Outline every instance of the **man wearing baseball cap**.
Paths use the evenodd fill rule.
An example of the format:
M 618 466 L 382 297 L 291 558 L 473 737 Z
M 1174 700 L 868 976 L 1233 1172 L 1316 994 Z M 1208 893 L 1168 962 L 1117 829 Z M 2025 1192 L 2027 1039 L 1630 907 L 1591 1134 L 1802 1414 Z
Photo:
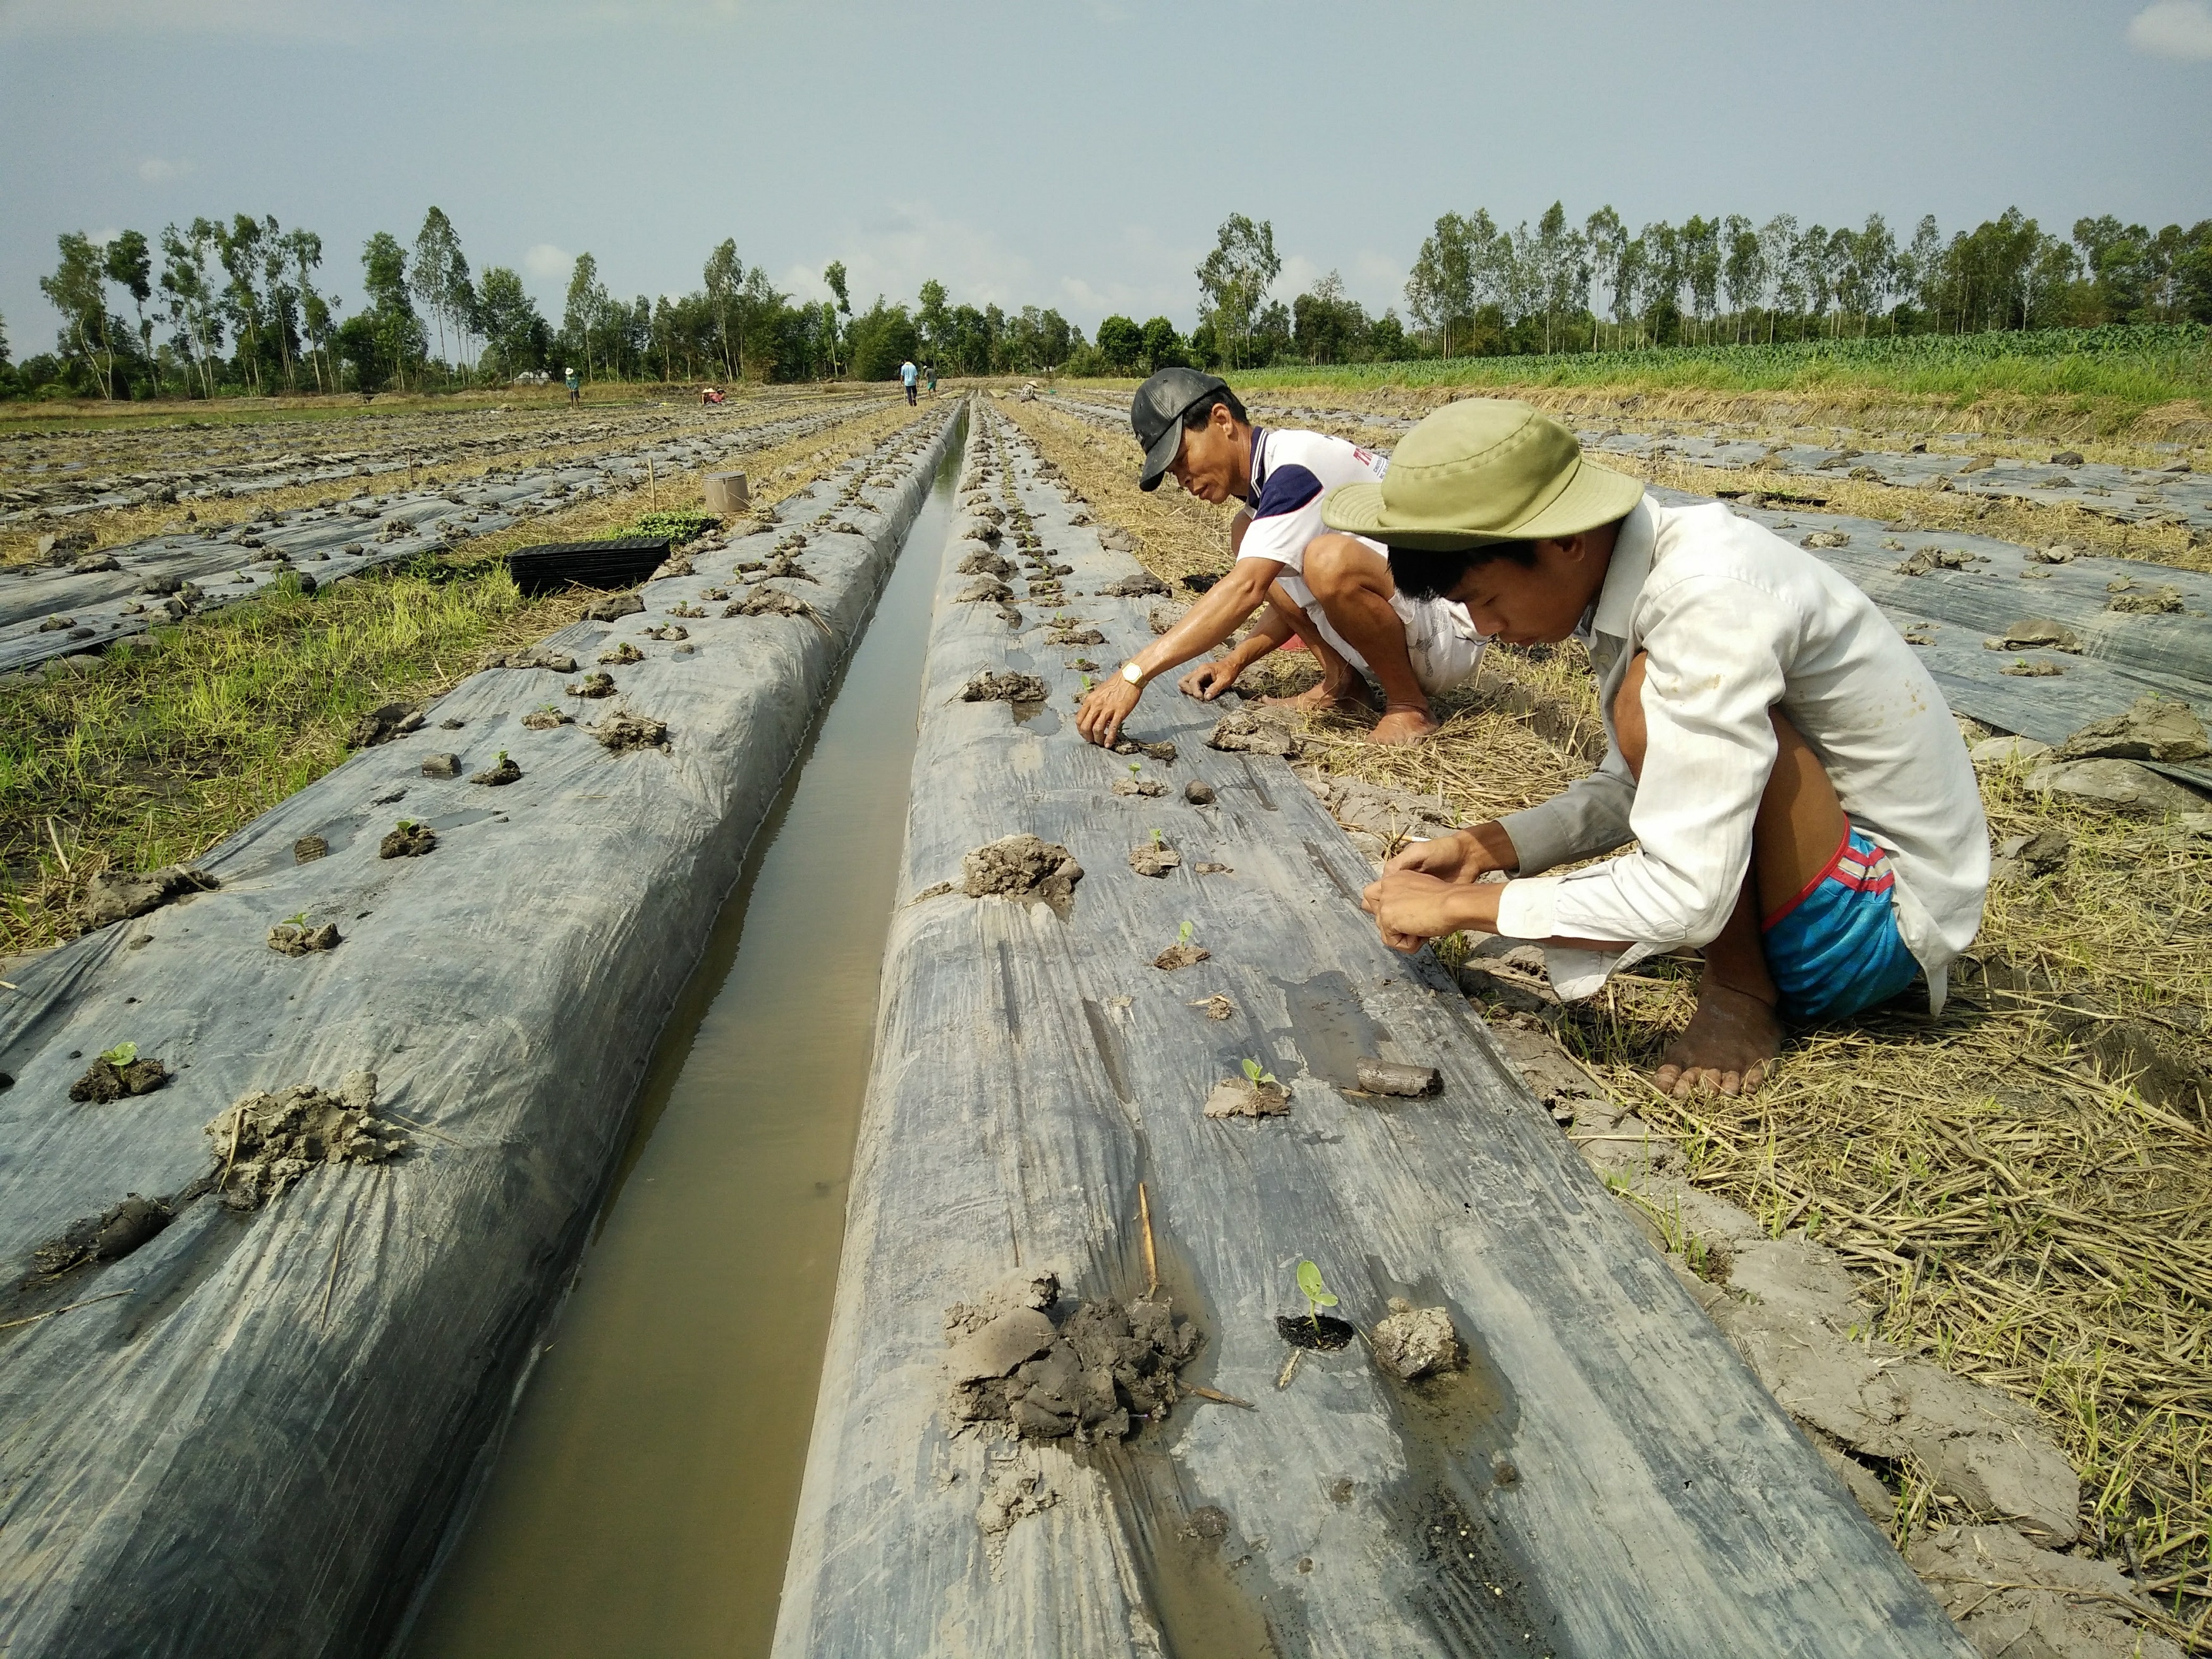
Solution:
M 1086 696 L 1077 717 L 1079 732 L 1091 742 L 1111 745 L 1152 678 L 1219 645 L 1264 605 L 1261 621 L 1236 649 L 1182 677 L 1180 690 L 1206 701 L 1229 690 L 1244 668 L 1298 635 L 1322 670 L 1322 683 L 1292 703 L 1379 712 L 1370 741 L 1413 742 L 1435 729 L 1427 696 L 1460 684 L 1474 672 L 1483 646 L 1463 608 L 1444 599 L 1411 599 L 1397 592 L 1381 544 L 1328 532 L 1320 517 L 1321 496 L 1329 486 L 1382 477 L 1385 460 L 1341 439 L 1312 431 L 1254 428 L 1225 381 L 1194 370 L 1172 368 L 1147 379 L 1133 400 L 1132 425 L 1146 455 L 1139 484 L 1149 492 L 1171 474 L 1187 491 L 1216 504 L 1237 496 L 1245 503 L 1231 532 L 1237 563 L 1168 631 Z M 1385 706 L 1377 710 L 1362 671 L 1371 672 L 1382 685 Z
M 1523 404 L 1468 398 L 1435 412 L 1406 436 L 1382 480 L 1336 488 L 1322 506 L 1329 526 L 1386 543 L 1400 591 L 1461 601 L 1486 635 L 1518 646 L 1578 638 L 1589 647 L 1609 745 L 1600 769 L 1552 800 L 1401 853 L 1364 896 L 1386 940 L 1401 950 L 1466 928 L 1541 944 L 1563 997 L 1590 994 L 1613 970 L 1657 952 L 1695 947 L 1705 963 L 1695 1013 L 1658 1068 L 1656 1081 L 1674 1094 L 1756 1088 L 1779 1050 L 1784 1021 L 1811 1024 L 1849 1018 L 1925 980 L 1930 1011 L 1941 1010 L 1948 967 L 1978 933 L 1990 869 L 1986 827 L 1970 758 L 1936 684 L 1899 633 L 1857 587 L 1821 562 L 1720 503 L 1668 507 L 1645 495 L 1641 483 L 1583 459 L 1573 435 Z M 1542 873 L 1633 842 L 1635 850 L 1559 877 Z

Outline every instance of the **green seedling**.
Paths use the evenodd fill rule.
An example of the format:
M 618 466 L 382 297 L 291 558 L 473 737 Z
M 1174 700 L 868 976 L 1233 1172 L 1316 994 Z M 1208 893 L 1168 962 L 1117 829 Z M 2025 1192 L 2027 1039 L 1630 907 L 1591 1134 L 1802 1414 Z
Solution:
M 131 1065 L 138 1058 L 136 1042 L 124 1042 L 102 1053 L 99 1058 L 118 1070 Z
M 1133 761 L 1128 763 L 1128 769 L 1133 775 L 1139 774 L 1141 770 L 1141 763 Z
M 410 832 L 417 826 L 416 821 L 403 819 L 398 821 L 396 824 L 396 830 L 402 834 Z
M 1177 944 L 1181 946 L 1188 946 L 1194 933 L 1194 925 L 1190 920 L 1184 920 L 1181 924 L 1177 938 Z
M 508 758 L 507 751 L 501 750 L 496 752 L 495 763 L 505 763 Z
M 1319 1312 L 1322 1308 L 1338 1306 L 1340 1298 L 1327 1289 L 1317 1265 L 1310 1260 L 1302 1260 L 1295 1273 L 1299 1289 L 1310 1304 L 1310 1319 L 1317 1334 L 1319 1331 Z
M 1152 837 L 1156 849 L 1164 848 L 1164 844 L 1163 832 L 1158 827 L 1153 827 L 1151 831 Z
M 296 928 L 304 929 L 307 924 L 309 912 L 304 909 L 285 919 L 282 925 Z
M 1249 1081 L 1256 1087 L 1264 1085 L 1279 1087 L 1279 1080 L 1271 1072 L 1264 1071 L 1256 1059 L 1247 1057 L 1241 1061 L 1242 1067 Z
M 1082 690 L 1087 694 L 1094 689 L 1095 683 L 1091 676 L 1085 674 L 1081 677 Z

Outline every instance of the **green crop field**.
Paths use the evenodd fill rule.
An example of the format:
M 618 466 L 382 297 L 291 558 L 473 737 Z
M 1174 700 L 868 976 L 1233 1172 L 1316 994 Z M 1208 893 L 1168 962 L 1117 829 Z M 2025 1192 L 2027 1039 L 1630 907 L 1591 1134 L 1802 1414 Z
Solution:
M 1261 388 L 1292 386 L 1483 386 L 1772 392 L 1859 389 L 1966 400 L 1994 395 L 2110 400 L 2137 410 L 2179 399 L 2212 401 L 2212 331 L 2201 325 L 2119 325 L 2086 329 L 1882 337 L 1765 344 L 1690 346 L 1589 353 L 1468 358 L 1334 366 L 1283 366 L 1238 373 L 1237 383 Z

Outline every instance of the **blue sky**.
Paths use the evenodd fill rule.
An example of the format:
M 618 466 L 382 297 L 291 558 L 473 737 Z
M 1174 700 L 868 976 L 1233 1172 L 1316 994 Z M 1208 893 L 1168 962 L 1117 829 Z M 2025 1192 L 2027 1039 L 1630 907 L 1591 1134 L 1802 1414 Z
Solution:
M 380 228 L 410 239 L 432 202 L 452 216 L 473 267 L 515 265 L 556 322 L 569 258 L 587 249 L 620 295 L 693 289 L 709 247 L 727 235 L 786 290 L 816 298 L 824 263 L 843 258 L 859 303 L 939 276 L 958 301 L 1051 304 L 1089 331 L 1110 310 L 1194 320 L 1196 266 L 1231 210 L 1273 221 L 1286 297 L 1332 267 L 1370 308 L 1399 303 L 1405 270 L 1437 214 L 1485 206 L 1509 225 L 1562 198 L 1574 220 L 1609 201 L 1629 223 L 1734 211 L 1854 224 L 1877 210 L 1901 226 L 1931 210 L 1948 231 L 2015 205 L 2061 231 L 2089 211 L 2156 224 L 2212 216 L 2212 6 L 2201 0 L 1911 0 L 1911 3 L 1350 3 L 1030 0 L 1030 4 L 679 0 L 0 0 L 0 307 L 15 356 L 49 348 L 57 320 L 36 289 L 60 230 L 103 232 L 248 210 L 323 234 L 325 285 L 356 301 L 360 242 Z

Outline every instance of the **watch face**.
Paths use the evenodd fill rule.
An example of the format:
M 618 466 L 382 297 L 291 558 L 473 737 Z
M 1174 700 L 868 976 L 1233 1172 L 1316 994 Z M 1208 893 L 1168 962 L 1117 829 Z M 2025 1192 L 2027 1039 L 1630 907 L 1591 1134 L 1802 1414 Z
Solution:
M 1124 664 L 1121 672 L 1122 678 L 1130 684 L 1136 684 L 1141 681 L 1141 670 L 1132 661 Z

